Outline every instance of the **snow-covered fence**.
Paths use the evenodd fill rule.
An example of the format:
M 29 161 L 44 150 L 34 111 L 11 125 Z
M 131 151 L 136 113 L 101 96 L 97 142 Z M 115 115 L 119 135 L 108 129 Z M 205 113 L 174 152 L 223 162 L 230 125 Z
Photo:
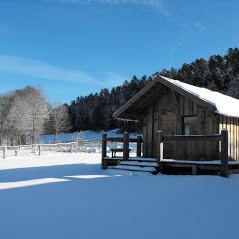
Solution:
M 36 153 L 40 156 L 41 155 L 43 151 L 52 151 L 76 153 L 79 152 L 90 152 L 94 151 L 94 145 L 99 145 L 96 147 L 100 148 L 101 144 L 101 141 L 97 140 L 93 140 L 85 141 L 83 140 L 79 142 L 66 142 L 62 143 L 46 144 L 33 144 L 27 145 L 7 146 L 0 146 L 0 150 L 2 150 L 2 155 L 4 160 L 7 156 L 7 152 L 10 151 L 14 151 L 15 156 L 19 155 L 19 152 L 23 150 L 31 150 L 31 153 Z
M 16 157 L 18 154 L 18 150 L 20 149 L 19 146 L 0 146 L 0 150 L 2 150 L 3 158 L 4 160 L 6 157 L 6 153 L 8 148 L 11 148 L 9 149 L 14 150 L 15 154 Z

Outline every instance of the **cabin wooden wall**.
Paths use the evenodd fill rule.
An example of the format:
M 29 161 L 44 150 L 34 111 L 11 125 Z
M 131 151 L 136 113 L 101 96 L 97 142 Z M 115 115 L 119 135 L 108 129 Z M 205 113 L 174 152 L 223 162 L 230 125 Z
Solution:
M 220 131 L 224 128 L 228 129 L 229 136 L 228 139 L 229 142 L 228 149 L 229 160 L 239 161 L 239 119 L 237 118 L 224 116 L 220 116 L 220 126 L 219 124 Z
M 143 151 L 145 157 L 156 157 L 157 151 L 157 137 L 156 133 L 160 128 L 162 130 L 164 135 L 184 135 L 183 128 L 184 117 L 189 116 L 197 116 L 197 127 L 196 131 L 198 135 L 207 135 L 219 133 L 219 118 L 213 112 L 198 105 L 191 100 L 170 90 L 165 88 L 164 93 L 158 101 L 153 104 L 147 111 L 144 118 L 144 147 Z M 164 158 L 170 158 L 188 160 L 219 160 L 219 144 L 216 142 L 176 142 L 168 143 L 164 142 Z
M 154 109 L 153 105 L 147 109 L 146 114 L 144 118 L 143 136 L 143 153 L 144 157 L 153 157 L 153 150 L 154 152 L 153 145 L 153 135 L 152 133 L 154 128 L 153 121 L 153 113 Z

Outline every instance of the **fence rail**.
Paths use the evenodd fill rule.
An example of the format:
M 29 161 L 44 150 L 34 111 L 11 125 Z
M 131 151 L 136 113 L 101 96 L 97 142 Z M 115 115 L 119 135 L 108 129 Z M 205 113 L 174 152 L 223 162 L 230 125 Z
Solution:
M 27 149 L 27 148 L 31 149 L 35 152 L 37 151 L 39 156 L 40 156 L 44 148 L 49 148 L 64 147 L 68 147 L 70 148 L 70 152 L 73 153 L 74 151 L 77 152 L 77 147 L 82 147 L 80 146 L 96 143 L 94 144 L 98 143 L 101 144 L 101 140 L 81 140 L 83 141 L 75 142 L 65 142 L 57 143 L 41 144 L 43 143 L 37 144 L 18 145 L 13 146 L 3 145 L 5 146 L 0 146 L 0 150 L 2 150 L 3 158 L 4 159 L 6 158 L 7 150 L 14 150 L 15 152 L 15 156 L 17 156 L 19 151 L 22 149 Z

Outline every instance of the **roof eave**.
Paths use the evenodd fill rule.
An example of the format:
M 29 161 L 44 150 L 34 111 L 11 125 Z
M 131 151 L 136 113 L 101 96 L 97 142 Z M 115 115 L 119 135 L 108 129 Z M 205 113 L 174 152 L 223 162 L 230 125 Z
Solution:
M 128 101 L 120 108 L 113 114 L 113 117 L 118 119 L 122 119 L 120 115 L 135 102 L 145 93 L 153 86 L 158 82 L 157 79 L 158 78 L 156 78 L 151 81 L 153 82 L 151 82 L 142 89 L 137 93 Z M 125 119 L 127 118 L 122 118 Z
M 119 119 L 127 120 L 127 116 L 122 115 L 125 111 L 152 87 L 157 83 L 160 83 L 165 86 L 175 91 L 180 94 L 185 96 L 194 101 L 198 104 L 215 112 L 217 111 L 217 108 L 212 104 L 211 103 L 196 96 L 192 93 L 180 87 L 165 79 L 159 75 L 156 75 L 154 79 L 147 85 L 137 93 L 128 101 L 120 108 L 113 114 L 113 117 Z M 132 117 L 131 115 L 130 118 Z

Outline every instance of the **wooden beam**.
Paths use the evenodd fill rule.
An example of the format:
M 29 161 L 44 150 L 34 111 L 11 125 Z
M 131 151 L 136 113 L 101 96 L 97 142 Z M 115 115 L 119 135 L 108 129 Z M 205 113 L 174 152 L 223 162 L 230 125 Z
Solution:
M 142 137 L 143 136 L 139 135 L 137 137 L 137 157 L 141 157 L 141 151 Z
M 159 165 L 163 160 L 163 138 L 162 134 L 163 134 L 161 130 L 157 131 L 157 146 L 158 144 L 157 149 L 157 161 Z
M 177 99 L 175 94 L 173 90 L 171 89 L 170 88 L 171 93 L 173 96 L 173 98 L 177 106 L 179 104 L 179 100 Z
M 129 156 L 129 134 L 130 133 L 126 132 L 124 134 L 123 150 L 123 158 L 126 162 L 128 160 Z
M 224 177 L 228 177 L 228 131 L 227 129 L 223 129 L 221 132 L 222 136 L 221 149 L 221 158 L 222 168 L 221 175 Z
M 107 137 L 105 140 L 105 141 L 110 142 L 124 142 L 124 138 L 120 137 Z M 138 139 L 136 138 L 129 138 L 129 142 L 136 143 L 138 142 Z
M 163 141 L 219 141 L 223 138 L 222 137 L 220 134 L 216 134 L 214 135 L 181 135 L 167 136 L 163 136 Z
M 106 137 L 107 139 L 107 134 L 103 133 L 105 134 L 102 134 L 102 157 L 101 168 L 103 169 L 107 169 L 107 164 L 105 163 L 107 163 L 104 158 L 106 157 L 106 152 L 107 144 Z

